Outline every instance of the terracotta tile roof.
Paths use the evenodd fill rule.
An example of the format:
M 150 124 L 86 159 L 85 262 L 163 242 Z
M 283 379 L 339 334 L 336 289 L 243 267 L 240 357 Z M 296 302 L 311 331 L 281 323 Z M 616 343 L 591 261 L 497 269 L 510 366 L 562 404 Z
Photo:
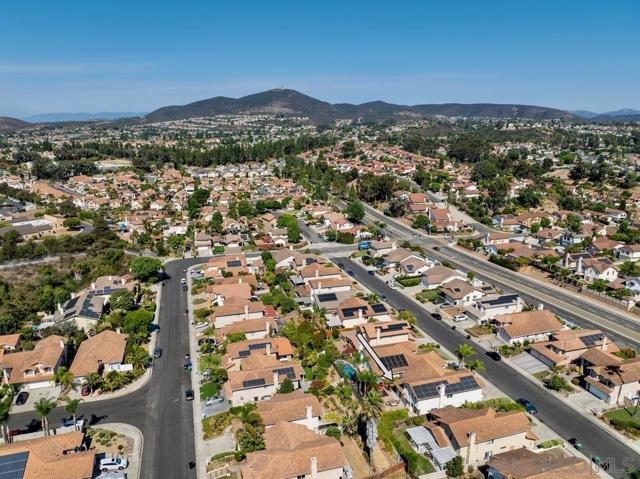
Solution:
M 81 343 L 71 366 L 70 371 L 74 376 L 79 377 L 87 376 L 88 374 L 98 372 L 100 363 L 105 365 L 123 362 L 126 345 L 126 340 L 127 336 L 113 331 L 105 330 Z
M 23 479 L 90 479 L 92 476 L 95 457 L 95 451 L 87 451 L 64 454 L 65 451 L 73 450 L 82 446 L 84 439 L 84 432 L 72 432 L 70 433 L 17 442 L 0 447 L 0 457 L 23 452 L 29 453 L 24 473 Z
M 515 338 L 547 333 L 557 332 L 563 329 L 563 325 L 550 310 L 534 310 L 512 314 L 498 315 L 496 318 L 496 323 L 500 324 L 509 337 Z
M 0 335 L 0 348 L 17 348 L 21 335 L 19 334 L 12 334 L 8 335 Z
M 2 363 L 0 366 L 6 370 L 11 370 L 9 377 L 9 383 L 13 384 L 43 381 L 51 378 L 53 373 L 41 374 L 37 374 L 25 377 L 24 372 L 39 366 L 55 369 L 64 351 L 64 337 L 53 335 L 37 342 L 33 350 L 6 354 L 2 358 Z
M 297 390 L 287 394 L 277 394 L 269 401 L 261 401 L 257 403 L 257 411 L 266 426 L 273 425 L 280 422 L 290 422 L 305 419 L 308 405 L 312 408 L 312 416 L 316 417 L 322 415 L 322 408 L 319 401 L 314 395 L 305 393 L 301 390 Z
M 309 430 L 304 426 L 285 422 L 281 422 L 264 432 L 266 450 L 248 453 L 246 463 L 242 468 L 242 479 L 262 479 L 267 478 L 287 479 L 311 475 L 311 469 L 312 457 L 316 459 L 318 473 L 335 469 L 341 469 L 348 463 L 338 441 L 326 435 L 319 435 Z

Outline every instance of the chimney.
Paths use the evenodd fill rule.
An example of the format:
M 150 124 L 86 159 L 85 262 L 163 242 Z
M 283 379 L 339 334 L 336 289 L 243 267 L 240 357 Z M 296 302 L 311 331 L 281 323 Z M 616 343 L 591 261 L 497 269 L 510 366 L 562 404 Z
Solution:
M 544 304 L 542 303 L 538 303 L 537 308 L 537 310 L 541 310 L 540 311 L 544 309 Z
M 470 463 L 471 456 L 472 452 L 472 448 L 475 446 L 476 438 L 476 433 L 472 431 L 468 433 L 468 440 L 469 440 L 467 452 L 466 463 L 468 466 Z
M 582 274 L 583 270 L 583 261 L 582 257 L 579 257 L 578 260 L 576 269 L 576 273 L 578 274 Z
M 273 374 L 273 380 L 274 386 L 276 389 L 276 391 L 279 387 L 279 373 L 276 371 L 274 371 Z
M 271 355 L 271 343 L 269 342 L 267 343 L 266 344 L 266 355 L 269 356 Z
M 310 461 L 311 463 L 311 479 L 318 479 L 318 469 L 317 462 L 318 462 L 316 457 L 311 457 Z
M 247 303 L 246 305 L 245 303 L 244 308 L 245 319 L 249 320 L 249 307 Z
M 306 408 L 306 415 L 307 427 L 310 429 L 312 429 L 311 425 L 312 423 L 313 413 L 313 409 L 311 405 L 307 405 Z
M 377 342 L 380 342 L 381 336 L 381 327 L 376 327 L 376 338 Z
M 438 404 L 438 408 L 440 408 L 444 407 L 444 403 L 446 391 L 446 385 L 444 384 L 440 384 L 437 386 L 437 390 L 439 394 Z
M 601 346 L 601 350 L 603 351 L 607 351 L 607 346 L 608 340 L 607 342 L 607 337 L 603 335 L 602 343 Z

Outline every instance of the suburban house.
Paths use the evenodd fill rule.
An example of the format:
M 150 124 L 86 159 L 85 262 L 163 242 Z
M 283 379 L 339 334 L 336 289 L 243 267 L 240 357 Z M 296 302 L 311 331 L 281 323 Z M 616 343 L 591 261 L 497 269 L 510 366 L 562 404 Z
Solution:
M 358 326 L 358 331 L 362 333 L 371 346 L 378 346 L 390 344 L 400 343 L 413 340 L 413 335 L 411 331 L 411 327 L 408 322 L 397 320 L 393 320 L 386 322 L 371 322 Z
M 293 358 L 293 347 L 288 339 L 284 337 L 272 337 L 274 338 L 256 339 L 250 339 L 228 344 L 226 349 L 226 353 L 223 358 L 222 364 L 225 368 L 238 370 L 243 360 L 253 355 L 274 358 L 279 361 L 287 361 Z
M 49 479 L 92 479 L 93 475 L 96 451 L 87 449 L 84 433 L 80 431 L 72 432 L 5 444 L 0 449 L 0 462 L 5 465 L 3 469 L 8 477 L 30 479 L 44 478 Z
M 428 422 L 423 425 L 432 433 L 439 447 L 450 446 L 463 460 L 465 465 L 479 466 L 485 464 L 496 454 L 524 448 L 533 449 L 537 438 L 531 430 L 531 424 L 526 414 L 521 411 L 497 412 L 492 408 L 476 409 L 448 407 L 431 410 L 428 416 Z
M 63 305 L 59 305 L 53 319 L 56 324 L 69 322 L 73 322 L 78 328 L 86 331 L 92 328 L 96 325 L 102 314 L 106 302 L 104 296 L 95 295 L 90 291 L 78 296 L 74 296 Z
M 216 328 L 221 328 L 237 322 L 258 319 L 265 317 L 265 305 L 260 301 L 251 301 L 245 298 L 231 297 L 224 301 L 223 305 L 216 307 L 209 320 L 214 323 Z
M 618 256 L 620 260 L 625 261 L 631 261 L 633 262 L 640 261 L 640 244 L 634 244 L 630 245 L 625 245 L 618 250 Z
M 523 344 L 524 342 L 533 343 L 541 341 L 548 341 L 550 335 L 561 331 L 565 328 L 558 319 L 551 311 L 542 309 L 530 311 L 524 311 L 519 313 L 498 315 L 495 319 L 495 323 L 498 337 L 508 344 L 513 345 L 517 343 Z
M 264 434 L 265 449 L 260 451 L 248 453 L 245 464 L 241 468 L 242 479 L 262 479 L 266 478 L 291 479 L 340 479 L 347 478 L 350 467 L 339 442 L 334 438 L 324 435 L 317 434 L 304 426 L 282 421 L 267 429 Z
M 535 451 L 525 448 L 519 448 L 493 455 L 488 463 L 487 474 L 487 479 L 551 479 L 555 478 L 570 479 L 595 479 L 600 477 L 589 462 L 583 459 L 566 454 L 556 448 L 548 450 Z
M 0 367 L 3 373 L 3 384 L 10 384 L 29 389 L 36 389 L 50 386 L 56 369 L 64 364 L 66 352 L 65 338 L 53 334 L 37 342 L 33 350 L 9 353 L 0 350 Z
M 304 369 L 298 364 L 284 364 L 280 361 L 270 356 L 256 356 L 252 355 L 241 361 L 240 370 L 232 370 L 228 372 L 228 380 L 224 385 L 225 395 L 234 407 L 243 404 L 271 399 L 278 391 L 283 381 L 287 378 L 291 380 L 295 389 L 300 389 L 304 376 Z
M 106 330 L 84 341 L 80 345 L 69 370 L 74 376 L 76 382 L 82 383 L 89 374 L 96 373 L 100 375 L 112 371 L 121 371 L 132 370 L 132 365 L 123 365 L 126 345 L 126 336 L 110 330 Z
M 604 258 L 590 258 L 592 259 L 579 260 L 579 265 L 575 272 L 578 274 L 582 273 L 585 281 L 588 282 L 592 282 L 596 280 L 603 280 L 609 283 L 618 278 L 618 271 L 608 259 Z
M 568 329 L 550 334 L 549 341 L 545 342 L 536 343 L 531 346 L 530 354 L 549 366 L 549 367 L 562 366 L 566 366 L 579 360 L 581 355 L 591 349 L 596 348 L 602 351 L 612 353 L 620 350 L 618 346 L 607 338 L 600 330 L 578 330 Z
M 269 428 L 280 422 L 284 422 L 302 425 L 313 431 L 318 431 L 319 427 L 319 422 L 322 415 L 322 407 L 317 397 L 312 394 L 307 394 L 300 390 L 296 390 L 291 393 L 285 394 L 278 393 L 269 401 L 262 401 L 257 403 L 257 408 L 256 412 L 261 416 L 265 428 Z
M 229 335 L 236 334 L 244 334 L 247 339 L 261 339 L 270 335 L 276 328 L 274 318 L 263 317 L 261 318 L 236 322 L 224 327 L 215 329 L 215 334 L 217 342 L 221 342 L 228 338 Z
M 336 267 L 327 265 L 321 265 L 316 263 L 303 267 L 300 271 L 300 276 L 303 282 L 307 283 L 312 280 L 329 279 L 337 279 L 342 278 L 342 273 L 340 269 Z
M 456 306 L 468 306 L 481 298 L 484 294 L 483 292 L 475 288 L 469 283 L 466 281 L 456 278 L 439 287 L 441 293 L 444 295 L 444 299 L 449 303 Z
M 0 335 L 0 350 L 7 351 L 14 351 L 18 346 L 20 341 L 21 335 L 19 334 L 11 334 L 9 335 Z
M 581 355 L 582 366 L 589 374 L 585 377 L 586 389 L 601 400 L 612 406 L 616 405 L 635 404 L 640 394 L 640 358 L 624 359 L 598 349 L 591 349 Z
M 359 325 L 366 323 L 371 320 L 387 321 L 390 320 L 390 314 L 385 305 L 381 303 L 371 305 L 366 301 L 355 296 L 352 296 L 339 304 L 335 315 L 328 315 L 328 325 L 332 327 L 341 327 L 347 329 L 354 328 Z
M 463 281 L 467 279 L 464 274 L 442 265 L 437 265 L 424 272 L 421 283 L 424 288 L 431 290 L 436 289 L 445 284 L 456 279 Z
M 466 314 L 472 319 L 482 324 L 493 320 L 499 315 L 518 313 L 524 309 L 525 303 L 517 294 L 504 294 L 502 295 L 494 295 L 484 298 L 465 308 Z

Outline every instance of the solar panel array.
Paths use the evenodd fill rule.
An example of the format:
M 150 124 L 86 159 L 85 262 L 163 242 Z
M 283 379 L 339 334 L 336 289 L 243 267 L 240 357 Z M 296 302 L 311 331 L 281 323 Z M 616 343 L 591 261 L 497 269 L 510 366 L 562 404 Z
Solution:
M 458 383 L 449 384 L 447 381 L 439 381 L 432 383 L 415 386 L 413 389 L 418 400 L 439 397 L 438 386 L 442 384 L 446 384 L 445 394 L 456 394 L 477 389 L 480 387 L 473 376 L 465 376 L 460 379 Z
M 382 313 L 387 312 L 387 311 L 386 307 L 382 304 L 372 304 L 371 307 L 375 313 Z
M 401 355 L 393 355 L 382 357 L 380 358 L 384 366 L 388 369 L 394 369 L 408 366 L 408 363 L 404 355 L 400 354 Z
M 355 316 L 357 312 L 361 309 L 365 309 L 361 307 L 353 307 L 351 308 L 346 308 L 342 309 L 342 312 L 345 317 L 351 317 Z
M 588 347 L 594 346 L 597 341 L 602 341 L 603 339 L 603 335 L 601 334 L 593 334 L 595 335 L 591 335 L 583 336 L 579 338 L 587 348 Z
M 318 299 L 320 302 L 337 301 L 337 297 L 335 293 L 325 293 L 327 294 L 322 294 L 318 295 Z
M 240 350 L 238 354 L 240 358 L 244 358 L 249 357 L 251 353 L 250 352 L 249 350 Z
M 244 388 L 248 388 L 252 387 L 265 385 L 265 381 L 262 377 L 258 379 L 248 380 L 242 382 Z
M 25 451 L 0 457 L 0 479 L 22 479 L 24 474 L 27 461 L 28 460 L 29 452 Z
M 275 369 L 274 372 L 276 372 L 280 375 L 285 375 L 290 379 L 296 379 L 296 375 L 293 367 L 284 367 L 286 368 Z
M 262 343 L 250 344 L 249 346 L 249 350 L 266 349 L 268 343 L 264 342 L 266 343 Z
M 397 324 L 391 324 L 382 328 L 386 330 L 387 331 L 396 331 L 404 329 L 405 325 L 400 323 L 395 323 Z
M 242 266 L 242 262 L 239 260 L 229 260 L 231 261 L 227 261 L 227 266 L 230 267 L 240 267 Z

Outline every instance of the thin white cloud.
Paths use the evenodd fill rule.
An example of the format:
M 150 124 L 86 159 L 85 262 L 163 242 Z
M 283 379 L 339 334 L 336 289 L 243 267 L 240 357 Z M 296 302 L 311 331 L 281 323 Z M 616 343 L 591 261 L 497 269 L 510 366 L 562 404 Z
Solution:
M 70 74 L 93 73 L 105 72 L 116 73 L 133 73 L 146 71 L 154 66 L 152 63 L 6 63 L 0 62 L 0 73 L 13 74 Z

